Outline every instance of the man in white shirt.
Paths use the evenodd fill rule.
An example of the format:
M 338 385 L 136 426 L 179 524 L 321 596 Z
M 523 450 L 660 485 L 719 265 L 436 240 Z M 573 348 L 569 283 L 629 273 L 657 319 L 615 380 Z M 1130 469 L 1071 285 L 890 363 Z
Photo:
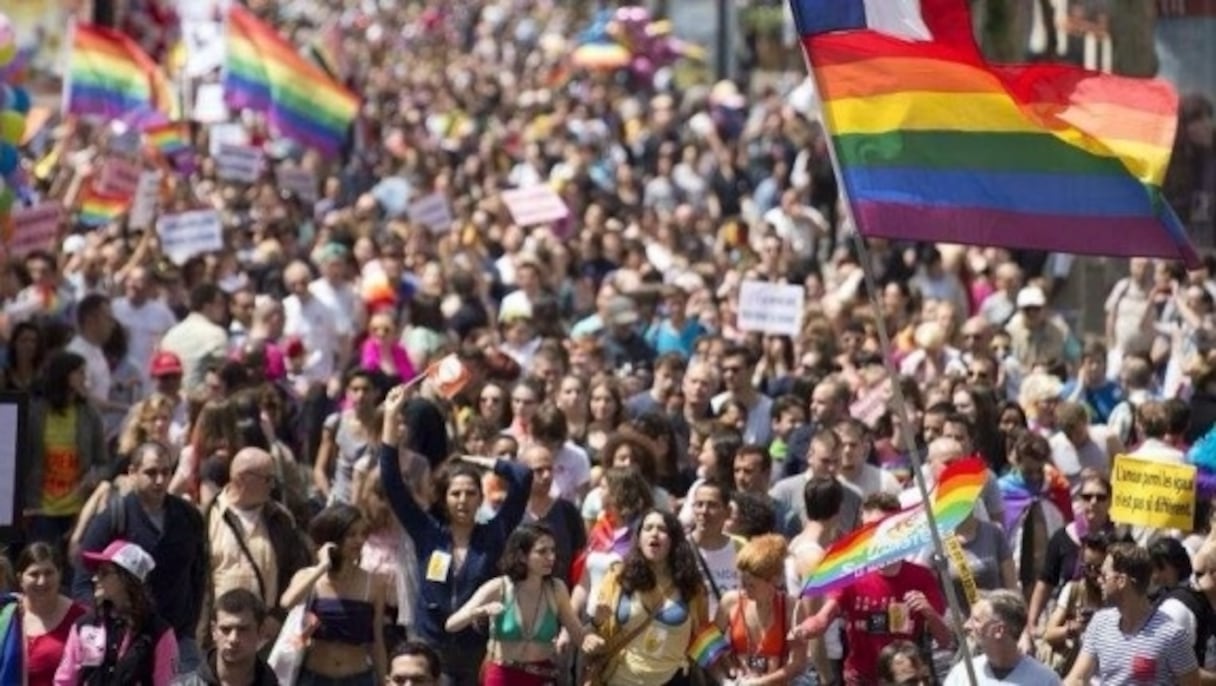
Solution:
M 531 440 L 547 448 L 553 456 L 553 479 L 551 495 L 568 500 L 576 505 L 580 504 L 590 488 L 591 474 L 591 465 L 589 457 L 584 450 L 568 440 L 568 426 L 564 413 L 554 404 L 544 404 L 537 409 L 530 424 Z
M 111 406 L 109 396 L 112 380 L 110 367 L 102 348 L 113 332 L 116 322 L 112 314 L 110 302 L 106 296 L 98 294 L 90 294 L 80 301 L 76 309 L 77 333 L 67 346 L 68 351 L 81 355 L 86 363 L 86 381 L 90 396 L 99 410 L 118 409 Z
M 114 300 L 112 304 L 113 315 L 128 333 L 128 356 L 137 367 L 145 372 L 145 383 L 150 380 L 146 373 L 153 355 L 163 336 L 178 322 L 172 310 L 154 295 L 147 269 L 135 266 L 127 276 L 124 284 L 125 296 Z
M 283 276 L 285 285 L 291 293 L 283 302 L 285 317 L 284 335 L 297 337 L 301 340 L 307 356 L 304 366 L 304 374 L 313 384 L 326 384 L 334 371 L 342 341 L 339 324 L 329 308 L 313 295 L 310 289 L 311 271 L 305 263 L 296 260 L 286 268 Z
M 724 527 L 729 514 L 729 507 L 723 484 L 707 481 L 694 488 L 690 494 L 695 524 L 691 537 L 704 585 L 708 594 L 710 616 L 714 616 L 723 594 L 739 587 L 740 580 L 736 564 L 738 547 L 733 539 L 724 533 Z
M 972 606 L 970 615 L 964 625 L 973 644 L 981 653 L 971 659 L 977 681 L 971 682 L 967 672 L 967 666 L 961 662 L 955 665 L 944 682 L 944 686 L 963 686 L 974 683 L 978 686 L 1058 686 L 1061 682 L 1059 676 L 1045 665 L 1020 651 L 1018 645 L 1018 638 L 1027 622 L 1027 608 L 1020 594 L 1010 590 L 1002 589 L 987 592 Z
M 362 302 L 349 281 L 347 264 L 348 252 L 344 246 L 336 243 L 330 243 L 321 248 L 317 261 L 322 276 L 312 281 L 308 288 L 309 292 L 331 312 L 344 346 L 349 346 L 356 333 L 364 327 L 364 310 Z
M 228 334 L 224 324 L 227 312 L 226 294 L 213 283 L 201 283 L 190 292 L 191 313 L 165 333 L 160 342 L 160 349 L 175 353 L 182 364 L 183 374 L 183 386 L 187 394 L 203 382 L 208 361 L 224 357 L 228 348 Z

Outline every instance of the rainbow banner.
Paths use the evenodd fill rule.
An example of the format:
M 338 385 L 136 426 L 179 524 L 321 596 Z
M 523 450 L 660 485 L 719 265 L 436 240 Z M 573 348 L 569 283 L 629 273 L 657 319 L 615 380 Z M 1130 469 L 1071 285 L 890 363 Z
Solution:
M 133 41 L 123 34 L 106 28 L 82 24 L 74 26 L 67 75 L 65 110 L 72 114 L 101 116 L 110 119 L 118 119 L 135 112 L 157 110 L 168 113 L 175 109 L 174 99 L 167 79 L 156 63 Z
M 1100 74 L 1065 65 L 994 66 L 987 63 L 975 44 L 964 0 L 938 0 L 875 2 L 871 0 L 789 0 L 823 104 L 823 121 L 831 136 L 841 177 L 860 233 L 867 236 L 1118 256 L 1147 256 L 1198 262 L 1198 257 L 1161 190 L 1176 131 L 1178 96 L 1166 82 Z
M 817 596 L 850 585 L 862 576 L 904 559 L 932 545 L 932 537 L 923 502 L 865 526 L 831 545 L 822 560 L 804 584 L 803 596 Z M 943 537 L 952 533 L 973 510 L 987 477 L 987 468 L 982 458 L 973 457 L 951 463 L 942 474 L 932 496 L 932 511 L 936 519 L 938 531 Z
M 340 154 L 359 110 L 359 99 L 335 81 L 319 67 L 309 62 L 271 28 L 234 2 L 228 13 L 227 30 L 227 51 L 224 84 L 226 102 L 234 108 L 246 108 L 267 113 L 270 122 L 280 133 L 332 157 Z
M 120 197 L 104 195 L 94 190 L 90 184 L 82 188 L 78 216 L 79 223 L 88 226 L 102 226 L 118 219 L 129 207 L 130 201 Z

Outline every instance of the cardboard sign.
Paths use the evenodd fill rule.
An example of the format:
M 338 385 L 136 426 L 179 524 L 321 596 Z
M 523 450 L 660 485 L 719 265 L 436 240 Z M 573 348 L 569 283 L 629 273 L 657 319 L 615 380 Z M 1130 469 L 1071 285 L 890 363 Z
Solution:
M 152 170 L 141 174 L 129 215 L 129 223 L 132 228 L 143 229 L 152 228 L 159 203 L 159 198 L 161 175 L 160 171 Z
M 250 135 L 240 123 L 223 123 L 210 126 L 208 130 L 209 154 L 213 157 L 218 156 L 223 145 L 246 146 L 250 141 Z
M 276 173 L 279 186 L 284 190 L 291 192 L 307 202 L 316 202 L 318 198 L 318 183 L 315 175 L 311 170 L 295 167 L 280 166 Z
M 36 251 L 53 251 L 58 238 L 59 228 L 63 213 L 62 207 L 56 202 L 46 202 L 32 207 L 13 211 L 11 215 L 12 232 L 7 245 L 9 257 L 20 258 Z
M 192 119 L 201 123 L 209 124 L 225 122 L 230 119 L 228 108 L 224 100 L 224 91 L 222 83 L 206 83 L 199 86 L 197 90 L 191 115 Z
M 747 332 L 758 332 L 778 335 L 799 336 L 801 332 L 805 302 L 805 286 L 761 281 L 743 281 L 740 289 L 737 320 L 737 325 L 740 330 Z
M 213 210 L 199 210 L 160 217 L 156 225 L 163 251 L 178 265 L 197 255 L 220 250 L 224 247 L 223 238 L 223 228 L 219 213 Z
M 545 184 L 521 189 L 503 191 L 502 199 L 516 224 L 522 227 L 532 226 L 560 221 L 569 215 L 569 210 L 561 196 L 553 189 Z
M 264 155 L 261 149 L 254 147 L 222 144 L 216 158 L 217 174 L 220 179 L 243 183 L 255 183 L 262 173 Z
M 105 160 L 94 186 L 97 192 L 110 197 L 131 198 L 134 194 L 138 186 L 142 170 L 140 165 L 123 157 L 111 156 Z
M 433 233 L 444 233 L 450 230 L 454 221 L 448 199 L 443 193 L 436 192 L 420 198 L 410 203 L 408 210 L 408 216 L 411 221 L 426 227 Z
M 1154 528 L 1177 529 L 1187 532 L 1193 529 L 1195 502 L 1196 467 L 1192 465 L 1163 463 L 1158 461 L 1140 459 L 1127 455 L 1120 455 L 1115 458 L 1112 474 L 1112 497 L 1110 517 L 1113 522 Z

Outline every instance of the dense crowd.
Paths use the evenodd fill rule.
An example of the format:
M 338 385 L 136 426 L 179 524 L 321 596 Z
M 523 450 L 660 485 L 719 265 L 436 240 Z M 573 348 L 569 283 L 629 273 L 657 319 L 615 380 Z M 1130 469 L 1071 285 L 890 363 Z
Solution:
M 212 206 L 225 217 L 226 249 L 177 264 L 162 253 L 156 233 L 117 221 L 91 231 L 76 225 L 58 249 L 0 262 L 0 390 L 29 394 L 28 450 L 22 454 L 23 535 L 1 566 L 0 685 L 227 684 L 372 685 L 679 684 L 968 684 L 963 636 L 980 684 L 1200 684 L 1216 680 L 1216 551 L 1212 496 L 1202 481 L 1188 531 L 1115 525 L 1110 516 L 1115 455 L 1183 466 L 1216 421 L 1216 261 L 1190 272 L 1176 264 L 1137 258 L 1106 297 L 1104 335 L 1087 336 L 1056 307 L 1070 277 L 1066 256 L 872 240 L 858 253 L 803 75 L 742 90 L 730 82 L 698 87 L 670 67 L 653 74 L 571 68 L 568 58 L 587 19 L 563 3 L 518 0 L 347 4 L 335 0 L 277 16 L 272 2 L 253 7 L 302 44 L 338 25 L 341 76 L 364 98 L 360 122 L 341 163 L 271 141 L 257 118 L 242 118 L 252 140 L 318 174 L 323 192 L 315 203 L 279 188 L 272 172 L 248 185 L 218 179 L 206 127 L 193 127 L 200 163 L 191 176 L 170 179 L 168 210 Z M 803 597 L 802 588 L 835 540 L 921 500 L 915 469 L 931 488 L 950 464 L 975 455 L 988 467 L 983 494 L 953 536 L 961 552 L 936 559 L 928 549 L 823 596 Z M 1187 98 L 1168 195 L 1195 227 L 1209 227 L 1216 173 L 1211 102 Z M 59 160 L 37 178 L 37 193 L 71 204 L 93 171 L 84 154 L 107 145 L 114 130 L 82 121 L 61 124 L 47 143 Z M 747 280 L 802 285 L 806 304 L 799 335 L 773 335 L 740 328 L 740 287 Z M 501 191 L 548 183 L 571 210 L 566 221 L 517 225 Z M 408 219 L 409 199 L 437 192 L 449 198 L 453 225 L 436 230 Z M 727 649 L 704 660 L 697 643 L 715 627 Z M 962 603 L 956 627 L 945 598 L 950 585 Z

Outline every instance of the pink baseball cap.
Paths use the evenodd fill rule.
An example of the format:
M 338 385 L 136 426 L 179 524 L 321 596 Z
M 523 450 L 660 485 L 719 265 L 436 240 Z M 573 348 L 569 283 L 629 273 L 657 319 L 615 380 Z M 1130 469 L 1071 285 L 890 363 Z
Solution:
M 119 539 L 112 542 L 100 553 L 85 552 L 82 556 L 86 569 L 94 572 L 102 563 L 109 563 L 124 569 L 142 582 L 155 567 L 155 561 L 144 549 L 133 543 Z

